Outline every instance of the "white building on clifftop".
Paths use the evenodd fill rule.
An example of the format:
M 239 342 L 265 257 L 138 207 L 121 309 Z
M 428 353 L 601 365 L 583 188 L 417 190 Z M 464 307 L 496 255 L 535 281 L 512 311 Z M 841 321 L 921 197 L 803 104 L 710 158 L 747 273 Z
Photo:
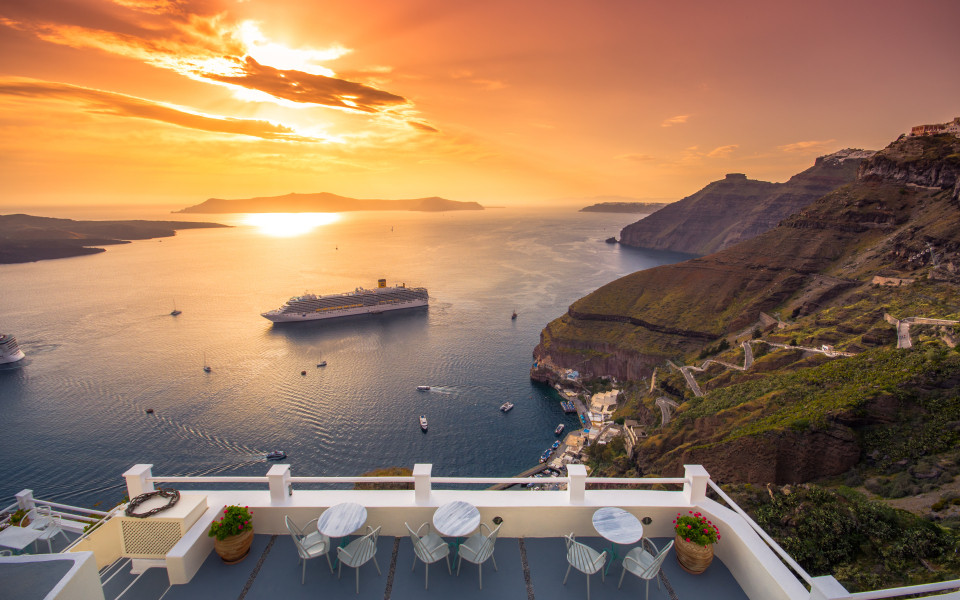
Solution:
M 910 134 L 912 136 L 919 136 L 934 135 L 946 133 L 952 134 L 956 136 L 960 136 L 960 117 L 956 117 L 953 121 L 941 124 L 932 124 L 920 125 L 912 127 Z

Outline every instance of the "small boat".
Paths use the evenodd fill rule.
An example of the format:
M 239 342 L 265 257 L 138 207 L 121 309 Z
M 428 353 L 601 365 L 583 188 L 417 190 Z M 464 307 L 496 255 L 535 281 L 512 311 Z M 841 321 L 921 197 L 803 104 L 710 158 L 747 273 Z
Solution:
M 503 412 L 507 412 L 513 408 L 515 404 L 508 402 L 506 402 L 500 406 L 500 410 Z
M 516 311 L 514 310 L 511 317 L 512 320 L 516 320 L 518 315 Z
M 173 310 L 169 313 L 171 316 L 175 316 L 179 315 L 183 311 L 178 310 L 176 306 L 175 301 L 174 303 Z
M 145 410 L 146 414 L 152 414 L 154 413 L 154 409 L 152 408 L 148 408 Z
M 555 450 L 559 447 L 560 443 L 560 441 L 558 440 L 554 442 L 551 447 L 554 451 Z
M 561 423 L 556 427 L 555 431 L 555 435 L 560 435 L 564 431 L 565 425 Z
M 327 361 L 324 360 L 317 363 L 317 367 L 323 367 L 327 366 Z
M 428 385 L 419 385 L 415 388 L 419 391 L 429 391 L 432 387 Z
M 306 376 L 307 373 L 304 369 L 302 372 L 301 370 L 301 375 L 304 376 Z
M 281 450 L 276 450 L 266 454 L 266 460 L 279 460 L 283 459 L 287 456 L 285 452 Z
M 204 372 L 209 373 L 212 371 L 212 368 L 206 364 L 205 354 L 204 352 L 203 359 L 203 367 L 202 367 Z
M 427 419 L 425 415 L 420 415 L 419 419 L 419 423 L 422 430 L 425 432 L 428 430 L 428 424 Z

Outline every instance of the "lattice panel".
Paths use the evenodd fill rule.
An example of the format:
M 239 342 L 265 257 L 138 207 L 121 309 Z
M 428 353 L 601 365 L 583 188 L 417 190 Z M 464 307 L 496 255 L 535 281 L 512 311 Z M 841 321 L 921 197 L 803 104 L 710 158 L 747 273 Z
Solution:
M 122 519 L 121 525 L 124 553 L 126 557 L 145 558 L 163 558 L 166 554 L 181 538 L 181 524 L 177 521 Z

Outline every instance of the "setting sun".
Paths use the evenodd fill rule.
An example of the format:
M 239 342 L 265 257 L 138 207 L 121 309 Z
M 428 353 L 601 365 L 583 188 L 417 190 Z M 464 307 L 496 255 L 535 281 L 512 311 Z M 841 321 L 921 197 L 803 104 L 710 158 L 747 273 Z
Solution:
M 257 213 L 246 215 L 243 221 L 245 224 L 257 227 L 260 233 L 274 237 L 296 237 L 310 232 L 319 227 L 331 224 L 339 220 L 341 215 L 334 213 Z

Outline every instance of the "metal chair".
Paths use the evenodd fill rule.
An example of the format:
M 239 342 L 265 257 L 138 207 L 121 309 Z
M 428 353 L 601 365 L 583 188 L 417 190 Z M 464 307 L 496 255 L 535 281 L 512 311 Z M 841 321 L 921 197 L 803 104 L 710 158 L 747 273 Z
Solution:
M 565 585 L 570 572 L 571 567 L 575 568 L 579 571 L 587 575 L 587 600 L 590 600 L 590 576 L 600 570 L 602 581 L 606 580 L 603 570 L 607 557 L 607 551 L 598 552 L 592 548 L 579 542 L 575 541 L 575 535 L 572 533 L 565 537 L 567 552 L 566 557 L 569 565 L 562 584 Z
M 28 528 L 43 531 L 34 543 L 36 551 L 38 540 L 46 540 L 48 544 L 48 552 L 52 554 L 52 539 L 58 534 L 62 535 L 69 543 L 69 539 L 62 527 L 62 520 L 59 514 L 54 513 L 50 506 L 42 505 L 38 505 L 28 514 L 30 521 Z
M 425 589 L 428 589 L 428 583 L 429 565 L 440 560 L 442 558 L 446 558 L 449 573 L 452 574 L 449 558 L 449 545 L 445 542 L 435 533 L 431 532 L 429 523 L 424 523 L 415 532 L 406 521 L 405 524 L 412 540 L 415 557 L 411 571 L 415 569 L 416 562 L 418 558 L 425 563 Z M 420 532 L 425 526 L 427 529 L 427 533 L 421 537 Z
M 345 564 L 350 567 L 354 567 L 356 571 L 356 591 L 359 595 L 359 567 L 372 559 L 379 574 L 382 575 L 375 557 L 376 549 L 376 544 L 381 527 L 373 529 L 369 526 L 366 527 L 368 533 L 362 537 L 354 540 L 345 547 L 337 547 L 339 561 L 338 570 L 338 579 L 340 578 L 342 567 Z
M 312 519 L 302 528 L 298 527 L 288 516 L 284 517 L 285 524 L 297 549 L 298 554 L 303 566 L 302 571 L 301 584 L 305 584 L 305 571 L 307 560 L 324 555 L 326 556 L 331 573 L 334 572 L 329 555 L 331 544 L 329 537 L 317 531 L 316 526 L 317 519 Z
M 658 575 L 667 554 L 674 544 L 674 540 L 670 540 L 663 549 L 658 551 L 657 547 L 651 540 L 644 538 L 639 546 L 629 551 L 623 560 L 623 569 L 618 587 L 620 590 L 625 573 L 629 572 L 641 578 L 646 580 L 646 598 L 649 599 L 649 581 L 657 577 L 658 589 L 660 589 L 660 583 Z M 647 544 L 651 550 L 644 549 L 642 544 Z
M 495 529 L 491 530 L 485 523 L 481 523 L 480 527 L 480 531 L 469 538 L 459 546 L 458 555 L 458 577 L 463 560 L 477 564 L 479 569 L 479 586 L 482 591 L 482 564 L 488 559 L 492 560 L 495 570 L 499 570 L 493 555 L 496 541 L 500 527 L 499 524 Z M 486 536 L 482 533 L 485 528 L 489 532 Z

